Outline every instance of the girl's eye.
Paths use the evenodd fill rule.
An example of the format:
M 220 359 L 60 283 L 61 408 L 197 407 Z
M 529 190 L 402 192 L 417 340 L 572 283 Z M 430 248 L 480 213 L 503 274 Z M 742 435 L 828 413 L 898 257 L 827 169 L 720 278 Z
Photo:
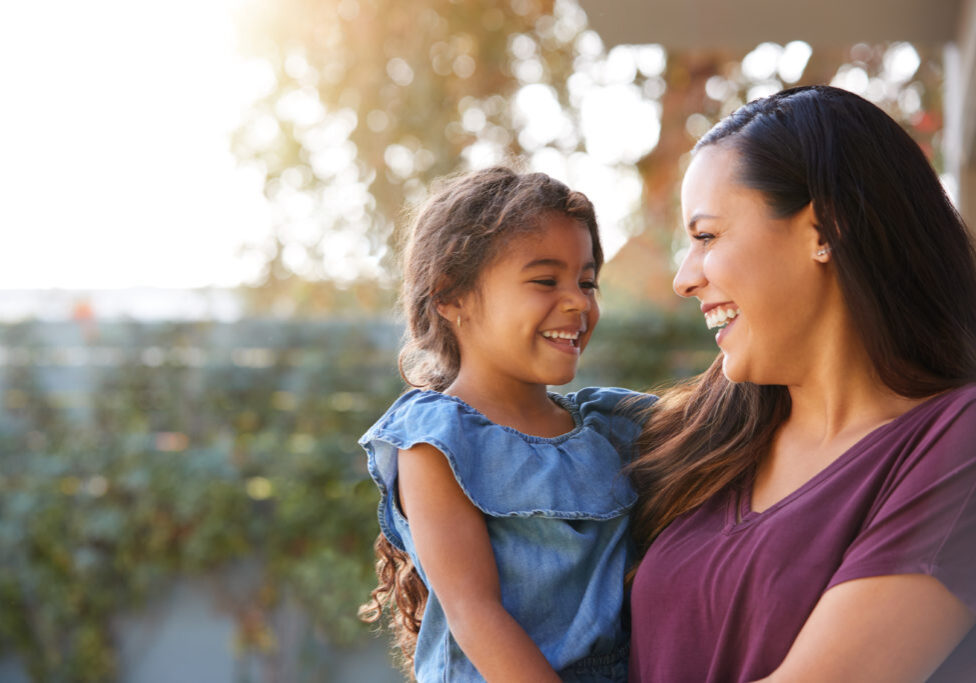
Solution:
M 542 279 L 531 280 L 534 283 L 539 284 L 545 286 L 550 286 L 548 287 L 554 286 L 557 284 L 555 279 L 542 278 Z
M 580 287 L 585 290 L 595 290 L 600 289 L 596 281 L 584 281 L 580 283 Z

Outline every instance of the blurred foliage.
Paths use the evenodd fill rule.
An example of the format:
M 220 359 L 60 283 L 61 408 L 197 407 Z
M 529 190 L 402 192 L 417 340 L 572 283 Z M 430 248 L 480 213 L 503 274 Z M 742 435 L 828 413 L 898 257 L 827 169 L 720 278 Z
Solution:
M 372 585 L 371 545 L 375 532 L 375 494 L 355 440 L 401 389 L 393 362 L 394 331 L 333 323 L 319 326 L 245 323 L 234 325 L 102 325 L 97 341 L 71 343 L 71 327 L 26 324 L 1 328 L 4 358 L 0 439 L 0 648 L 18 652 L 34 681 L 112 681 L 116 665 L 110 618 L 159 592 L 178 576 L 219 569 L 240 558 L 258 559 L 264 574 L 244 613 L 238 638 L 245 647 L 266 647 L 268 611 L 285 595 L 303 604 L 328 639 L 341 643 L 363 634 L 355 616 L 356 606 Z
M 672 302 L 666 275 L 679 244 L 678 190 L 687 152 L 710 125 L 750 99 L 793 85 L 831 82 L 864 95 L 890 112 L 919 142 L 939 169 L 942 117 L 940 53 L 899 43 L 812 49 L 804 43 L 765 43 L 744 54 L 717 49 L 657 52 L 638 46 L 605 47 L 574 0 L 421 0 L 407 4 L 384 0 L 283 0 L 256 5 L 244 24 L 244 44 L 266 67 L 268 84 L 234 137 L 237 158 L 260 169 L 275 213 L 275 231 L 266 244 L 254 245 L 267 265 L 259 285 L 248 290 L 253 311 L 311 314 L 347 309 L 349 300 L 363 301 L 360 310 L 379 311 L 390 299 L 395 270 L 391 256 L 396 226 L 404 224 L 404 209 L 422 200 L 432 178 L 505 158 L 545 170 L 570 164 L 569 183 L 637 170 L 642 183 L 638 215 L 615 215 L 616 228 L 642 239 L 643 272 L 613 273 L 615 263 L 608 264 L 607 276 L 624 284 L 630 296 L 666 307 Z M 645 118 L 598 107 L 603 118 L 619 118 L 584 127 L 587 101 L 627 102 Z M 631 138 L 630 150 L 608 159 L 594 131 L 610 127 Z M 637 130 L 660 127 L 660 138 L 646 153 L 639 145 Z M 622 196 L 597 201 L 598 214 L 605 217 L 610 203 L 628 206 L 635 198 Z M 554 121 L 559 129 L 539 136 L 538 120 Z M 519 100 L 532 86 L 535 99 Z M 343 295 L 351 286 L 360 288 L 360 294 Z M 623 88 L 632 98 L 616 100 Z
M 118 675 L 112 619 L 163 592 L 178 577 L 218 572 L 243 561 L 256 562 L 260 576 L 246 592 L 221 599 L 235 616 L 241 651 L 272 656 L 278 641 L 272 613 L 285 599 L 305 610 L 320 635 L 330 642 L 347 643 L 367 636 L 354 614 L 374 584 L 371 544 L 377 533 L 376 492 L 365 471 L 365 456 L 355 441 L 403 389 L 394 362 L 400 328 L 383 321 L 302 323 L 253 320 L 226 324 L 101 324 L 86 334 L 73 323 L 28 323 L 0 326 L 0 651 L 14 651 L 36 681 L 111 681 Z M 644 387 L 701 369 L 714 355 L 714 345 L 697 315 L 681 318 L 644 311 L 627 319 L 605 319 L 588 349 L 577 384 L 610 384 Z
M 830 84 L 856 92 L 878 105 L 908 130 L 929 156 L 937 169 L 941 169 L 942 92 L 943 74 L 940 51 L 933 47 L 920 47 L 901 42 L 870 45 L 862 43 L 842 48 L 816 46 L 797 41 L 784 45 L 764 43 L 745 54 L 713 49 L 669 52 L 664 78 L 667 87 L 661 98 L 661 141 L 638 165 L 645 180 L 644 197 L 647 225 L 657 229 L 680 228 L 677 210 L 678 192 L 688 153 L 695 143 L 710 127 L 748 101 L 790 87 L 819 84 Z
M 234 140 L 238 157 L 258 163 L 266 175 L 266 194 L 280 210 L 273 242 L 263 247 L 269 261 L 258 305 L 273 301 L 279 292 L 288 291 L 292 278 L 350 281 L 363 274 L 381 279 L 391 265 L 385 248 L 404 203 L 421 197 L 429 180 L 456 170 L 466 148 L 482 139 L 512 155 L 521 152 L 510 97 L 519 83 L 517 71 L 533 70 L 532 81 L 552 84 L 566 105 L 565 84 L 573 69 L 573 42 L 579 30 L 579 11 L 571 16 L 553 15 L 553 0 L 506 0 L 399 2 L 391 0 L 284 0 L 264 5 L 250 17 L 247 44 L 273 68 L 274 84 L 268 95 L 256 103 Z M 329 245 L 343 244 L 346 251 L 330 251 Z

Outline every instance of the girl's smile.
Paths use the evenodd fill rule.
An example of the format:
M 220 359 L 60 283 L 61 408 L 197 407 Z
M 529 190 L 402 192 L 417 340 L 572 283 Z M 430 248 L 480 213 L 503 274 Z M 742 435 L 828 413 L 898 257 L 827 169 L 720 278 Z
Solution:
M 555 213 L 542 217 L 537 229 L 509 240 L 493 263 L 484 270 L 476 290 L 441 311 L 447 320 L 455 322 L 461 354 L 461 366 L 457 381 L 481 385 L 513 382 L 525 385 L 560 385 L 571 381 L 575 375 L 580 354 L 585 348 L 599 317 L 599 307 L 596 300 L 597 271 L 590 233 L 584 225 L 564 215 Z
M 585 328 L 578 328 L 574 330 L 548 330 L 541 332 L 542 336 L 560 350 L 567 353 L 571 353 L 578 356 L 580 352 L 579 342 L 582 333 L 586 332 Z

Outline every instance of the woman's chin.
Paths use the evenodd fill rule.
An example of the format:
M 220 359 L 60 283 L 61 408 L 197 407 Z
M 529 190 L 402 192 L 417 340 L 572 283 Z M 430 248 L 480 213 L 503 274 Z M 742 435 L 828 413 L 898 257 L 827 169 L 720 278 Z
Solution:
M 723 354 L 722 370 L 724 375 L 730 382 L 737 383 L 746 382 L 750 380 L 741 364 L 737 364 L 728 354 Z

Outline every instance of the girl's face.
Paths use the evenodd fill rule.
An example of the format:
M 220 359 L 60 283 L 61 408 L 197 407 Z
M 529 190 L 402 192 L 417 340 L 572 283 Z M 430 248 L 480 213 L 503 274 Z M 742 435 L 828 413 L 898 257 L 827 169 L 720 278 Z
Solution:
M 481 274 L 477 290 L 461 298 L 458 307 L 445 315 L 455 326 L 461 349 L 461 375 L 473 373 L 484 382 L 514 381 L 525 384 L 561 385 L 573 380 L 581 352 L 585 347 L 599 319 L 599 308 L 595 297 L 597 276 L 591 236 L 585 225 L 564 215 L 555 213 L 541 219 L 539 230 L 512 239 L 504 245 L 500 254 Z M 454 315 L 460 315 L 461 325 L 457 327 Z
M 735 177 L 737 152 L 721 145 L 700 149 L 686 172 L 681 191 L 683 220 L 692 242 L 675 278 L 673 288 L 681 296 L 699 298 L 708 328 L 717 328 L 716 340 L 724 355 L 723 372 L 730 381 L 748 381 L 761 384 L 800 384 L 827 331 L 822 324 L 829 302 L 824 266 L 830 255 L 817 253 L 822 246 L 811 205 L 785 220 L 775 218 L 760 192 L 741 185 Z

